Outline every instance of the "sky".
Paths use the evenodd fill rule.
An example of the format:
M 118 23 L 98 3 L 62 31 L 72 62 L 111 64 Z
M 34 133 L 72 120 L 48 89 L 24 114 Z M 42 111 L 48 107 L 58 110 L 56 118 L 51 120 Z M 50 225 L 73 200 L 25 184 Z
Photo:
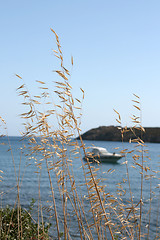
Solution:
M 19 115 L 24 111 L 24 107 L 20 104 L 21 100 L 15 89 L 22 84 L 15 74 L 22 76 L 28 88 L 32 93 L 36 87 L 35 80 L 44 81 L 54 87 L 53 81 L 56 81 L 57 77 L 53 71 L 58 68 L 58 60 L 53 54 L 52 49 L 56 49 L 56 44 L 55 37 L 49 28 L 53 28 L 59 36 L 63 52 L 64 60 L 67 68 L 71 69 L 70 59 L 73 55 L 74 64 L 70 81 L 73 88 L 73 94 L 78 97 L 80 96 L 80 87 L 85 91 L 85 98 L 83 103 L 82 118 L 82 132 L 101 126 L 117 125 L 116 118 L 115 109 L 120 113 L 122 120 L 122 125 L 131 126 L 131 115 L 138 113 L 134 110 L 132 99 L 134 99 L 133 94 L 137 95 L 141 98 L 142 120 L 143 127 L 160 127 L 160 113 L 159 109 L 160 97 L 160 33 L 159 29 L 160 23 L 160 1 L 138 0 L 131 1 L 127 0 L 93 0 L 69 1 L 61 0 L 57 1 L 51 0 L 13 0 L 0 1 L 0 63 L 1 67 L 0 78 L 0 116 L 4 118 L 7 124 L 8 134 L 13 136 L 18 135 L 22 129 L 21 120 Z

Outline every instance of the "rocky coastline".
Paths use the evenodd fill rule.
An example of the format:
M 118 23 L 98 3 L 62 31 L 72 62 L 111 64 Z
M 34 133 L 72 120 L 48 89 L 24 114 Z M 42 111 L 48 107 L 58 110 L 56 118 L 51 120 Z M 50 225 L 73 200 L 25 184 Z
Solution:
M 94 128 L 86 132 L 81 135 L 83 140 L 87 140 L 106 141 L 122 141 L 121 133 L 120 129 L 116 126 L 101 126 L 97 128 Z M 159 143 L 160 143 L 160 128 L 158 127 L 145 127 L 145 132 L 142 132 L 138 130 L 135 130 L 136 132 L 137 137 L 140 137 L 144 142 Z M 124 134 L 123 140 L 124 142 L 128 142 L 130 139 L 134 139 L 135 137 L 130 128 L 127 128 L 127 130 Z

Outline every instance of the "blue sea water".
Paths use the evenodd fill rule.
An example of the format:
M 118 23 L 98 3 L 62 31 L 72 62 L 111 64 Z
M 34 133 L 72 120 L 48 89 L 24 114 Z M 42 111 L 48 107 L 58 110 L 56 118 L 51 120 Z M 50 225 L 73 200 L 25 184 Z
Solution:
M 36 173 L 37 169 L 35 165 L 35 159 L 33 158 L 29 159 L 29 157 L 24 155 L 28 152 L 21 147 L 28 144 L 27 140 L 21 141 L 20 137 L 9 137 L 10 145 L 8 143 L 8 139 L 5 137 L 0 139 L 0 170 L 4 172 L 0 174 L 3 177 L 0 183 L 1 205 L 4 206 L 9 205 L 13 207 L 17 197 L 17 181 L 15 175 L 19 178 L 20 184 L 20 196 L 21 206 L 27 208 L 32 199 L 38 200 L 39 196 L 38 183 L 38 178 Z M 158 207 L 158 199 L 160 193 L 158 187 L 160 175 L 158 172 L 154 172 L 155 177 L 150 180 L 143 180 L 143 208 L 144 216 L 142 220 L 143 232 L 147 232 L 149 203 L 148 199 L 150 198 L 150 185 L 152 188 L 152 193 L 151 197 L 153 198 L 151 206 L 150 239 L 154 239 L 156 231 L 160 231 L 157 228 L 159 210 Z M 100 169 L 97 173 L 97 177 L 103 179 L 103 184 L 105 185 L 106 192 L 109 192 L 116 196 L 117 192 L 116 185 L 124 179 L 127 179 L 125 158 L 122 158 L 117 164 L 105 163 L 95 166 Z M 137 203 L 140 201 L 141 187 L 141 174 L 139 174 L 140 168 L 136 169 L 132 168 L 133 162 L 132 153 L 127 155 L 127 159 L 129 168 L 129 173 L 130 181 L 134 202 Z M 147 161 L 146 165 L 150 167 L 152 170 L 159 171 L 160 163 L 160 144 L 147 143 L 145 149 L 149 151 L 144 154 L 144 161 Z M 86 147 L 93 145 L 107 148 L 108 152 L 117 152 L 123 149 L 126 149 L 130 150 L 135 149 L 135 144 L 116 142 L 92 141 L 84 141 Z M 50 194 L 49 180 L 48 178 L 47 171 L 44 164 L 40 179 L 41 202 L 44 208 L 49 206 L 51 201 Z M 86 195 L 86 188 L 84 185 L 84 179 L 82 171 L 80 158 L 73 158 L 73 154 L 70 155 L 71 159 L 73 160 L 73 170 L 77 186 L 82 196 Z M 58 213 L 61 213 L 62 211 L 58 189 L 54 173 L 52 176 Z M 71 224 L 70 226 L 73 239 L 79 239 L 79 234 L 76 225 Z M 130 196 L 128 185 L 124 183 L 123 185 L 127 192 L 123 199 L 126 204 Z M 86 212 L 90 218 L 89 205 Z M 84 198 L 84 204 L 88 204 Z M 146 159 L 148 155 L 151 160 Z M 147 174 L 149 172 L 143 171 Z M 69 208 L 67 212 L 71 211 Z M 113 170 L 114 172 L 110 174 Z

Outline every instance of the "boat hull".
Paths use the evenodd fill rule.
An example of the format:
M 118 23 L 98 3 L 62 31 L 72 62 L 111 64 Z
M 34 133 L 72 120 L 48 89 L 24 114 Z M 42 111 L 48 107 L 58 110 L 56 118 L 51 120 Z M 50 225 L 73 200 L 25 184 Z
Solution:
M 113 155 L 109 156 L 99 156 L 101 157 L 97 156 L 92 157 L 94 156 L 91 157 L 89 156 L 84 157 L 84 160 L 87 161 L 87 159 L 91 162 L 95 162 L 99 161 L 97 162 L 108 163 L 117 163 L 118 160 L 122 158 L 122 156 L 120 155 Z

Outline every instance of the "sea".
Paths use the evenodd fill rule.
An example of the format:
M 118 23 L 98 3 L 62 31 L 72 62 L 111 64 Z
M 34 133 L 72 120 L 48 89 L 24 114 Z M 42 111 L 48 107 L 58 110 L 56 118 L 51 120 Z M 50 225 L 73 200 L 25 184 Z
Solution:
M 45 165 L 42 168 L 40 179 L 40 190 L 39 187 L 39 180 L 35 163 L 36 155 L 28 156 L 27 154 L 28 148 L 23 149 L 23 146 L 28 144 L 28 140 L 24 140 L 20 137 L 2 137 L 0 140 L 0 187 L 1 207 L 9 206 L 13 207 L 17 200 L 17 180 L 19 181 L 20 191 L 20 202 L 22 207 L 28 209 L 32 200 L 35 199 L 35 209 L 38 205 L 39 193 L 41 196 L 41 202 L 44 212 L 44 219 L 48 220 L 48 213 L 49 215 L 49 221 L 52 222 L 52 211 L 48 211 L 51 202 L 49 182 L 47 171 Z M 141 153 L 142 147 L 139 148 L 135 143 L 128 143 L 104 141 L 84 141 L 85 147 L 95 146 L 104 147 L 110 152 L 114 152 L 118 153 L 123 150 L 130 152 L 126 154 L 126 156 L 119 160 L 117 164 L 106 163 L 96 164 L 92 165 L 100 170 L 97 171 L 97 178 L 100 178 L 105 187 L 105 191 L 116 196 L 118 189 L 119 183 L 121 183 L 126 194 L 122 197 L 125 204 L 127 204 L 130 197 L 128 182 L 124 180 L 128 178 L 126 163 L 127 163 L 132 196 L 135 204 L 139 205 L 141 194 L 141 178 L 142 174 L 141 167 L 137 164 L 141 164 L 141 159 L 136 158 L 137 165 L 135 165 L 134 154 L 137 156 Z M 142 209 L 143 213 L 142 222 L 142 233 L 148 233 L 148 225 L 150 225 L 149 234 L 149 239 L 155 239 L 156 234 L 160 234 L 160 172 L 160 143 L 146 143 L 143 149 L 144 168 L 143 175 L 143 202 Z M 75 157 L 71 147 L 69 147 L 70 157 L 72 161 L 72 168 L 78 192 L 84 199 L 86 217 L 91 218 L 90 206 L 85 198 L 87 195 L 87 191 L 85 185 L 85 180 L 83 175 L 81 157 Z M 55 195 L 57 210 L 60 218 L 62 218 L 62 209 L 57 182 L 55 175 L 53 173 L 52 181 Z M 79 231 L 75 222 L 75 217 L 73 213 L 73 219 L 70 220 L 70 232 L 72 239 L 80 239 Z M 68 208 L 68 212 L 72 216 L 72 211 Z M 63 225 L 61 230 L 63 233 Z M 81 146 L 80 141 L 78 146 Z M 133 154 L 132 150 L 136 151 Z M 94 239 L 97 239 L 96 234 Z M 149 167 L 152 171 L 150 173 Z M 149 199 L 151 199 L 151 205 Z

